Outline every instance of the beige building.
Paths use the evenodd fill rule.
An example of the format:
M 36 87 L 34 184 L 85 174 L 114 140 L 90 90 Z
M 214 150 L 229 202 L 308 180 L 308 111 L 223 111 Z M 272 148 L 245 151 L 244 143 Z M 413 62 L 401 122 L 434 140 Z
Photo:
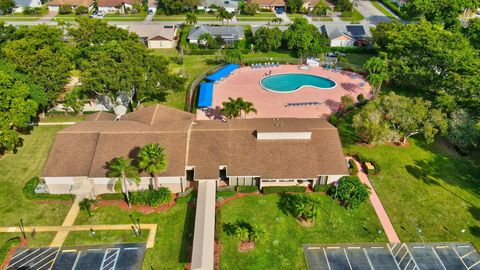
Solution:
M 145 25 L 135 24 L 128 27 L 129 31 L 137 34 L 140 38 L 147 46 L 148 48 L 157 49 L 170 49 L 176 47 L 177 35 L 177 30 L 176 26 L 172 25 Z
M 348 174 L 337 129 L 323 119 L 298 119 L 294 118 L 280 119 L 242 119 L 225 121 L 195 120 L 195 115 L 161 105 L 155 105 L 127 114 L 116 122 L 113 114 L 102 112 L 91 115 L 86 121 L 78 123 L 65 129 L 58 133 L 42 174 L 50 193 L 88 193 L 97 194 L 114 192 L 114 180 L 106 177 L 107 163 L 113 159 L 120 156 L 134 158 L 141 147 L 148 143 L 157 143 L 165 149 L 168 157 L 168 168 L 158 176 L 160 185 L 169 188 L 174 192 L 182 192 L 196 181 L 202 180 L 215 181 L 216 185 L 240 186 L 244 185 L 271 186 L 296 185 L 309 186 L 331 183 Z M 131 186 L 132 190 L 148 188 L 153 180 L 149 175 L 142 174 L 140 186 Z
M 93 0 L 53 0 L 47 3 L 49 10 L 54 11 L 58 11 L 61 5 L 62 6 L 68 5 L 70 6 L 74 9 L 75 9 L 80 6 L 82 6 L 87 7 L 89 11 L 92 10 L 94 2 Z

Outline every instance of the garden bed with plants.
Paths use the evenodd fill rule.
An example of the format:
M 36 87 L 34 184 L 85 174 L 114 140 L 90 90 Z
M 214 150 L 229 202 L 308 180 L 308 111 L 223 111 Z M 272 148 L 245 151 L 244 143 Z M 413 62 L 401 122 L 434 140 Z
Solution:
M 160 213 L 168 210 L 176 204 L 177 194 L 172 194 L 168 188 L 160 188 L 156 190 L 145 190 L 132 192 L 128 192 L 130 196 L 131 208 L 125 200 L 125 195 L 122 193 L 113 193 L 100 195 L 97 202 L 93 203 L 92 211 L 100 207 L 114 205 L 126 211 L 137 211 L 143 213 Z

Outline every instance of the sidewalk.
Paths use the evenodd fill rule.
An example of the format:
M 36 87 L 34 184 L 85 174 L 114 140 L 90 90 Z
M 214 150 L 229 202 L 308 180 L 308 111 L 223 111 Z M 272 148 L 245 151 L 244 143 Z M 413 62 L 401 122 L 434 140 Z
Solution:
M 374 188 L 371 183 L 366 174 L 363 170 L 361 165 L 358 161 L 354 160 L 356 164 L 359 169 L 359 171 L 357 175 L 361 181 L 370 187 L 371 194 L 370 195 L 370 201 L 373 206 L 383 228 L 388 239 L 390 243 L 399 243 L 401 242 L 395 231 L 395 230 L 381 202 Z M 352 159 L 351 157 L 347 157 L 347 159 Z

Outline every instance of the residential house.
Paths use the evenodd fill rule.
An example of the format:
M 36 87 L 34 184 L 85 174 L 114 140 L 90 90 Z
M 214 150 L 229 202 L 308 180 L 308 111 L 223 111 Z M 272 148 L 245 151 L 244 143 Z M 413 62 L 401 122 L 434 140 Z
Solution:
M 355 45 L 355 43 L 363 40 L 367 40 L 371 38 L 371 34 L 370 30 L 367 25 L 357 24 L 325 24 L 320 27 L 320 31 L 325 34 L 326 34 L 330 41 L 330 47 L 350 47 Z
M 25 6 L 26 7 L 36 8 L 42 6 L 42 2 L 39 0 L 14 0 L 15 4 L 15 8 L 14 6 L 13 11 L 15 13 L 22 13 Z
M 215 8 L 211 8 L 214 7 L 218 7 L 223 8 L 227 11 L 233 13 L 237 12 L 238 6 L 238 1 L 234 0 L 205 0 L 199 4 L 197 7 L 198 10 L 203 10 L 207 12 L 211 11 L 215 11 Z
M 215 37 L 219 36 L 223 39 L 226 44 L 234 44 L 236 41 L 243 40 L 245 36 L 243 27 L 239 26 L 218 26 L 200 25 L 191 29 L 187 37 L 187 41 L 191 43 L 198 44 L 199 42 L 199 37 L 204 33 L 208 33 Z
M 49 2 L 48 1 L 47 5 L 50 11 L 58 11 L 60 7 L 60 6 L 64 6 L 69 5 L 74 9 L 78 8 L 76 7 L 82 6 L 87 7 L 89 11 L 93 9 L 94 0 L 53 0 Z
M 141 3 L 140 1 L 136 0 L 99 0 L 97 1 L 98 11 L 102 11 L 106 13 L 117 13 L 117 12 L 121 13 L 125 13 L 126 8 L 127 9 L 132 9 L 135 2 L 137 2 Z
M 41 176 L 44 180 L 48 191 L 53 194 L 68 193 L 89 193 L 93 195 L 114 192 L 114 179 L 107 177 L 107 163 L 117 157 L 135 158 L 140 148 L 149 143 L 156 143 L 165 149 L 168 161 L 168 165 L 165 171 L 158 175 L 159 184 L 170 189 L 174 192 L 180 192 L 194 185 L 195 181 L 212 181 L 218 186 L 246 186 L 255 185 L 259 187 L 296 185 L 313 187 L 318 184 L 328 184 L 336 181 L 348 173 L 338 132 L 336 128 L 323 119 L 317 118 L 308 119 L 288 118 L 272 119 L 268 118 L 242 119 L 224 121 L 208 120 L 196 120 L 194 114 L 161 105 L 154 105 L 124 115 L 119 121 L 113 113 L 99 112 L 89 116 L 87 120 L 68 127 L 57 134 Z M 140 185 L 130 185 L 130 190 L 147 189 L 152 182 L 152 177 L 142 172 Z
M 246 0 L 246 3 L 254 3 L 259 5 L 261 9 L 269 9 L 278 13 L 282 13 L 285 11 L 286 7 L 286 2 L 283 0 Z
M 175 25 L 169 25 L 171 26 L 163 25 L 145 25 L 135 24 L 128 27 L 129 31 L 137 34 L 140 38 L 147 46 L 148 48 L 157 49 L 161 48 L 162 49 L 168 48 L 169 49 L 176 47 L 176 37 L 177 29 Z

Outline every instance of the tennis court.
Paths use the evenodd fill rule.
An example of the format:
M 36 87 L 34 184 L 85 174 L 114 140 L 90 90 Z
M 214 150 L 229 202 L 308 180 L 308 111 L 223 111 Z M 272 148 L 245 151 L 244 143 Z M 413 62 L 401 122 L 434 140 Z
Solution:
M 480 270 L 480 255 L 476 249 L 469 243 L 400 243 L 398 244 L 353 244 L 311 245 L 304 246 L 305 256 L 310 270 L 335 270 L 339 269 L 343 270 L 347 269 L 358 270 L 387 269 L 410 270 Z
M 145 244 L 120 244 L 116 245 L 88 246 L 72 247 L 52 248 L 18 249 L 12 257 L 6 269 L 9 270 L 19 269 L 40 270 L 45 270 L 49 269 L 56 270 L 91 269 L 114 270 L 141 269 L 146 247 Z

